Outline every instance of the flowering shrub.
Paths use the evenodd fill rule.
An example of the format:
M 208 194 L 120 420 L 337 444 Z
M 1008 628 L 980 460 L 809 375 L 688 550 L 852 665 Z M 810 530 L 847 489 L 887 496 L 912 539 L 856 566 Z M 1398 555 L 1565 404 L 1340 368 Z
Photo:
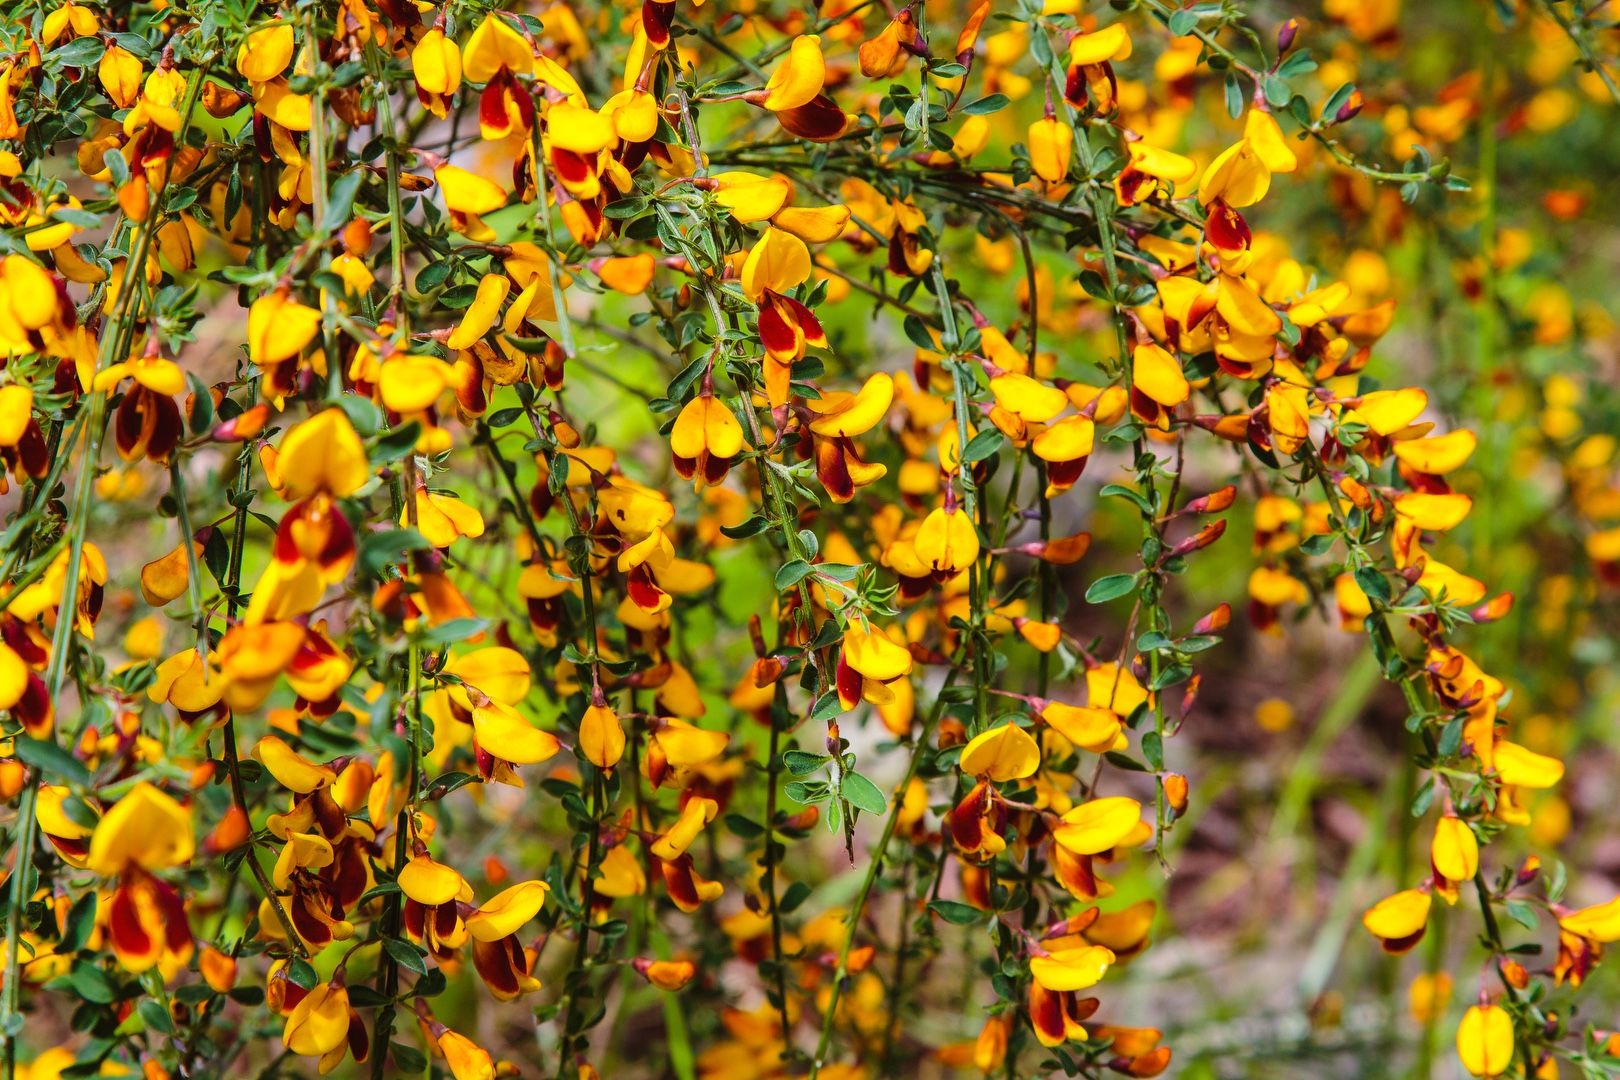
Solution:
M 1315 821 L 1321 761 L 1356 719 L 1392 718 L 1388 778 L 1307 914 L 1312 932 L 1286 966 L 1314 1026 L 1348 1031 L 1351 1074 L 1439 1067 L 1445 1038 L 1469 1075 L 1615 1075 L 1620 1043 L 1576 995 L 1620 933 L 1620 899 L 1550 857 L 1581 809 L 1555 794 L 1580 743 L 1548 716 L 1606 688 L 1602 591 L 1620 584 L 1615 404 L 1584 375 L 1581 346 L 1613 349 L 1613 322 L 1579 295 L 1580 229 L 1602 175 L 1562 174 L 1614 148 L 1616 27 L 1599 2 L 1454 3 L 1411 32 L 1397 3 L 1327 1 L 1322 13 L 1167 0 L 625 4 L 86 3 L 12 4 L 0 36 L 0 446 L 7 510 L 0 581 L 0 793 L 6 837 L 3 1075 L 500 1075 L 856 1078 L 939 1073 L 1151 1077 L 1181 1065 L 1240 1075 L 1253 1049 L 1212 1043 L 1147 947 L 1180 940 L 1173 872 L 1222 846 L 1210 818 L 1252 788 L 1280 845 L 1331 845 Z M 1330 701 L 1295 759 L 1222 759 L 1216 737 L 1279 738 L 1316 682 Z M 1370 992 L 1396 1001 L 1371 1046 L 1337 1003 Z M 1284 893 L 1273 857 L 1238 848 L 1226 866 Z M 1227 996 L 1275 978 L 1257 962 L 1222 987 Z M 1419 947 L 1421 963 L 1350 961 Z

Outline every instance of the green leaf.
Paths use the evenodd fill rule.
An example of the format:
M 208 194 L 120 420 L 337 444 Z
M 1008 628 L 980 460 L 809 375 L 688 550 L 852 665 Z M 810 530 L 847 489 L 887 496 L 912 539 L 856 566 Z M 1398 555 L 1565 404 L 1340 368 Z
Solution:
M 817 701 L 812 709 L 810 719 L 819 722 L 824 722 L 837 716 L 844 710 L 836 692 L 829 692 Z
M 105 52 L 105 45 L 99 37 L 92 35 L 75 39 L 48 54 L 47 61 L 57 67 L 87 68 L 97 63 Z
M 1099 497 L 1113 497 L 1125 499 L 1135 505 L 1144 516 L 1151 517 L 1154 512 L 1152 506 L 1144 496 L 1135 489 L 1116 483 L 1111 483 L 1104 486 L 1099 492 Z
M 1141 743 L 1142 751 L 1148 765 L 1156 772 L 1163 769 L 1163 744 L 1162 737 L 1155 731 L 1147 731 L 1142 734 Z
M 1092 604 L 1101 604 L 1132 592 L 1136 587 L 1139 574 L 1117 574 L 1103 577 L 1093 582 L 1086 592 L 1085 599 Z
M 402 890 L 395 881 L 384 881 L 365 892 L 356 903 L 355 907 L 362 907 L 372 900 L 388 896 L 401 894 Z
M 614 220 L 628 220 L 641 214 L 647 209 L 648 201 L 644 198 L 627 198 L 618 200 L 606 206 L 603 212 L 605 217 Z
M 791 589 L 812 572 L 813 568 L 810 564 L 801 559 L 794 559 L 785 564 L 777 570 L 774 580 L 776 591 L 785 592 Z
M 381 409 L 369 399 L 353 394 L 343 394 L 338 403 L 345 413 L 356 432 L 363 438 L 373 437 L 382 429 L 385 419 Z
M 1149 688 L 1155 692 L 1178 684 L 1185 681 L 1191 677 L 1192 671 L 1191 667 L 1185 664 L 1172 664 L 1162 669 L 1155 678 L 1151 680 Z
M 318 981 L 317 973 L 310 963 L 302 958 L 294 957 L 288 966 L 288 977 L 296 986 L 306 990 L 313 989 Z
M 74 966 L 68 977 L 69 985 L 83 1000 L 97 1004 L 109 1004 L 118 999 L 118 992 L 106 975 L 100 968 L 90 963 L 79 961 Z
M 395 1041 L 390 1043 L 388 1050 L 392 1055 L 400 1075 L 424 1073 L 428 1066 L 428 1061 L 425 1055 L 416 1047 L 406 1043 Z M 374 1047 L 373 1053 L 380 1052 Z
M 970 925 L 984 921 L 987 917 L 986 913 L 970 905 L 958 901 L 941 899 L 929 902 L 928 909 L 949 924 L 960 926 Z
M 987 427 L 975 435 L 968 443 L 961 456 L 962 461 L 972 464 L 985 459 L 998 452 L 1005 442 L 1005 436 L 995 427 Z
M 903 321 L 903 329 L 907 337 L 913 345 L 926 350 L 934 350 L 937 346 L 924 321 L 913 315 L 907 315 Z
M 475 774 L 459 771 L 450 771 L 442 774 L 428 785 L 427 789 L 429 796 L 436 799 L 441 798 L 469 784 L 480 782 L 480 777 Z
M 730 832 L 745 840 L 751 840 L 758 837 L 764 833 L 764 828 L 758 823 L 740 814 L 733 812 L 725 815 L 724 822 Z
M 784 892 L 778 903 L 779 910 L 784 914 L 788 914 L 803 904 L 812 894 L 812 890 L 808 884 L 802 881 L 796 881 Z
M 414 945 L 402 939 L 396 938 L 384 939 L 384 947 L 388 954 L 401 966 L 419 975 L 425 975 L 428 969 L 422 955 Z
M 1355 570 L 1353 576 L 1356 583 L 1369 598 L 1383 605 L 1388 605 L 1392 597 L 1386 577 L 1374 567 L 1360 567 Z
M 1224 86 L 1224 97 L 1226 109 L 1230 117 L 1234 119 L 1241 118 L 1244 112 L 1244 100 L 1243 91 L 1235 72 L 1229 71 L 1226 76 Z
M 137 1011 L 148 1030 L 164 1034 L 169 1034 L 173 1032 L 174 1028 L 173 1020 L 166 1008 L 158 1001 L 150 998 L 137 1005 Z
M 51 211 L 49 217 L 54 220 L 65 222 L 85 228 L 99 228 L 102 224 L 102 217 L 92 212 L 78 208 L 68 207 L 60 207 Z M 168 203 L 166 209 L 174 210 L 172 197 Z
M 999 111 L 1009 103 L 1009 99 L 1005 94 L 995 93 L 978 99 L 958 108 L 959 112 L 969 115 L 985 115 Z
M 70 909 L 66 920 L 64 932 L 56 950 L 59 954 L 70 955 L 82 949 L 89 940 L 95 928 L 97 905 L 93 890 L 78 899 Z
M 796 802 L 806 805 L 818 803 L 827 799 L 830 794 L 829 785 L 824 781 L 792 781 L 784 786 L 784 795 Z
M 421 640 L 423 644 L 432 647 L 462 641 L 488 629 L 489 623 L 487 619 L 473 618 L 458 618 L 446 622 L 423 633 Z
M 887 802 L 881 790 L 870 780 L 857 772 L 849 772 L 844 775 L 840 789 L 843 798 L 857 809 L 876 815 L 882 815 L 887 810 Z
M 1308 49 L 1301 49 L 1290 54 L 1277 66 L 1276 75 L 1285 79 L 1300 75 L 1306 74 L 1317 69 L 1318 65 Z
M 767 518 L 756 515 L 735 526 L 720 526 L 720 532 L 729 538 L 738 540 L 746 539 L 764 532 L 770 527 L 771 523 Z
M 331 185 L 328 192 L 328 202 L 321 228 L 323 232 L 334 233 L 342 229 L 351 217 L 356 196 L 366 173 L 364 169 L 356 168 L 338 177 Z
M 413 420 L 402 424 L 378 438 L 372 447 L 369 456 L 370 464 L 374 467 L 398 460 L 414 449 L 421 432 L 421 424 Z
M 393 529 L 382 532 L 365 534 L 359 544 L 358 561 L 363 573 L 374 579 L 386 580 L 389 568 L 401 561 L 412 551 L 426 550 L 431 547 L 427 540 L 413 529 Z
M 516 349 L 527 355 L 536 355 L 544 353 L 551 340 L 545 337 L 526 337 L 513 334 L 503 334 L 504 339 Z
M 19 737 L 14 740 L 13 749 L 15 756 L 47 777 L 55 781 L 64 781 L 73 786 L 83 787 L 89 785 L 90 777 L 88 770 L 68 751 L 53 741 L 40 740 L 29 737 Z
M 1516 899 L 1506 901 L 1505 907 L 1508 917 L 1530 930 L 1536 930 L 1539 925 L 1539 920 L 1536 910 L 1527 901 Z
M 1340 86 L 1329 98 L 1324 104 L 1320 114 L 1322 120 L 1331 121 L 1348 101 L 1355 90 L 1354 83 L 1345 83 Z
M 1093 269 L 1085 269 L 1079 276 L 1079 283 L 1086 292 L 1093 297 L 1110 303 L 1114 303 L 1114 297 L 1104 277 Z
M 1449 758 L 1456 755 L 1461 746 L 1466 714 L 1459 714 L 1446 724 L 1441 734 L 1437 747 L 1437 752 L 1441 758 Z
M 1150 771 L 1146 766 L 1125 754 L 1117 751 L 1109 751 L 1104 756 L 1110 765 L 1127 771 L 1140 772 L 1146 772 Z
M 815 754 L 797 750 L 788 750 L 783 755 L 783 765 L 793 776 L 800 777 L 810 775 L 822 769 L 832 758 L 828 755 Z

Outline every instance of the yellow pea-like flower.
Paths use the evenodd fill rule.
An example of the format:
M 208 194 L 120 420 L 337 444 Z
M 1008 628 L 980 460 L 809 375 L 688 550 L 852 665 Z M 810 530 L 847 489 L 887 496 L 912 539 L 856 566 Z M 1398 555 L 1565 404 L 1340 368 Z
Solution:
M 784 230 L 768 226 L 751 249 L 743 265 L 740 278 L 745 293 L 756 302 L 767 292 L 782 293 L 798 285 L 809 277 L 811 270 L 811 259 L 807 245 L 798 237 Z
M 411 65 L 416 82 L 426 93 L 442 96 L 453 94 L 461 85 L 463 73 L 462 56 L 459 46 L 435 26 L 425 34 L 411 52 Z
M 1173 407 L 1186 401 L 1190 395 L 1190 386 L 1177 359 L 1159 345 L 1151 343 L 1141 343 L 1133 351 L 1133 387 L 1136 392 L 1164 407 Z
M 1025 778 L 1034 774 L 1039 767 L 1041 756 L 1039 746 L 1029 734 L 1014 723 L 1006 723 L 984 732 L 974 738 L 964 747 L 959 760 L 960 769 L 970 776 L 985 778 L 997 783 Z
M 1416 889 L 1406 889 L 1384 898 L 1363 914 L 1363 924 L 1369 932 L 1380 939 L 1386 951 L 1397 953 L 1409 950 L 1423 935 L 1433 900 L 1428 892 Z
M 97 67 L 98 80 L 114 103 L 120 107 L 127 108 L 133 105 L 140 92 L 142 69 L 139 59 L 120 46 L 112 45 L 104 52 Z
M 925 518 L 914 539 L 916 555 L 938 575 L 954 575 L 969 567 L 979 558 L 980 546 L 977 530 L 968 514 L 957 506 L 934 510 Z
M 1499 740 L 1494 747 L 1494 763 L 1498 774 L 1504 784 L 1520 787 L 1540 789 L 1554 787 L 1563 777 L 1565 769 L 1563 763 L 1556 758 L 1536 753 L 1508 740 Z
M 1041 718 L 1056 731 L 1076 747 L 1094 753 L 1102 753 L 1122 747 L 1123 724 L 1119 716 L 1110 709 L 1087 706 L 1077 706 L 1059 702 L 1049 702 L 1041 711 Z
M 1123 22 L 1116 22 L 1093 32 L 1076 35 L 1070 42 L 1069 63 L 1077 65 L 1098 64 L 1111 61 L 1128 59 L 1132 52 L 1132 42 L 1128 28 Z
M 473 709 L 473 726 L 478 743 L 501 759 L 516 765 L 537 764 L 555 756 L 562 748 L 555 736 L 534 727 L 510 706 L 495 700 Z
M 1122 843 L 1136 831 L 1141 823 L 1141 804 L 1136 800 L 1122 795 L 1089 800 L 1067 812 L 1054 833 L 1055 841 L 1068 851 L 1081 855 L 1093 855 L 1108 851 Z
M 278 290 L 256 300 L 249 309 L 248 332 L 250 358 L 254 364 L 264 367 L 296 356 L 312 341 L 320 327 L 321 315 L 319 311 L 292 300 L 286 290 Z
M 825 77 L 826 67 L 818 35 L 801 35 L 794 40 L 787 55 L 778 65 L 769 78 L 761 104 L 770 111 L 784 111 L 808 104 L 821 93 Z
M 571 152 L 584 155 L 594 154 L 611 146 L 617 138 L 612 121 L 596 111 L 564 101 L 553 105 L 546 114 L 547 132 L 552 145 Z
M 331 767 L 314 763 L 297 752 L 283 740 L 275 736 L 265 736 L 254 748 L 253 754 L 280 785 L 297 794 L 304 794 L 332 785 L 338 776 Z
M 113 876 L 132 866 L 155 870 L 183 865 L 190 861 L 195 851 L 191 811 L 149 782 L 141 782 L 124 795 L 102 816 L 91 838 L 87 864 L 91 870 L 104 876 Z
M 585 712 L 579 724 L 579 749 L 584 758 L 601 769 L 611 769 L 622 758 L 626 745 L 626 735 L 621 721 L 613 710 L 604 706 L 592 705 Z
M 438 1036 L 437 1043 L 454 1080 L 493 1080 L 496 1075 L 495 1063 L 490 1053 L 465 1036 L 447 1029 Z
M 238 72 L 253 83 L 267 83 L 283 74 L 291 62 L 295 46 L 294 31 L 291 24 L 277 21 L 260 28 L 247 35 L 237 50 L 235 64 Z
M 850 437 L 862 434 L 877 426 L 888 412 L 894 397 L 894 381 L 888 373 L 878 372 L 868 377 L 859 390 L 853 394 L 841 391 L 832 392 L 815 402 L 809 403 L 811 410 L 818 415 L 809 425 L 813 434 L 836 437 Z
M 411 858 L 396 876 L 402 892 L 412 900 L 429 907 L 445 904 L 458 899 L 468 901 L 472 899 L 471 887 L 454 868 L 436 861 L 425 854 L 418 854 Z
M 288 1016 L 281 1039 L 290 1052 L 304 1056 L 322 1056 L 342 1045 L 347 1037 L 351 1015 L 347 987 L 321 982 L 299 1001 Z
M 1114 952 L 1103 946 L 1089 945 L 1076 948 L 1057 950 L 1046 955 L 1031 958 L 1030 969 L 1032 978 L 1048 991 L 1059 993 L 1083 990 L 1098 983 L 1116 959 Z
M 1472 879 L 1478 870 L 1479 858 L 1478 842 L 1469 824 L 1450 814 L 1440 817 L 1431 844 L 1431 860 L 1434 867 L 1443 877 L 1453 882 L 1462 882 Z
M 372 474 L 363 444 L 343 410 L 334 406 L 292 428 L 282 440 L 277 461 L 284 494 L 290 499 L 304 499 L 319 492 L 341 498 L 351 495 L 370 481 Z
M 1515 1054 L 1515 1036 L 1512 1018 L 1504 1009 L 1494 1005 L 1474 1005 L 1465 1012 L 1457 1032 L 1457 1050 L 1464 1068 L 1471 1074 L 1478 1077 L 1496 1077 L 1506 1072 Z
M 718 814 L 718 805 L 714 800 L 701 797 L 694 797 L 687 800 L 678 819 L 653 843 L 650 849 L 655 856 L 666 861 L 673 860 L 684 854 L 704 828 Z
M 492 12 L 485 17 L 469 38 L 462 53 L 462 72 L 467 79 L 475 83 L 487 83 L 504 69 L 518 75 L 527 75 L 533 71 L 535 64 L 533 53 L 528 43 L 500 12 Z
M 513 283 L 505 274 L 489 273 L 480 278 L 473 302 L 466 310 L 460 323 L 452 333 L 446 343 L 450 349 L 466 349 L 485 335 L 494 324 L 499 314 L 500 305 L 505 301 Z
M 1604 944 L 1620 941 L 1620 896 L 1607 902 L 1582 908 L 1559 917 L 1559 926 L 1569 933 Z
M 1073 150 L 1073 135 L 1066 126 L 1055 118 L 1047 116 L 1030 123 L 1027 133 L 1027 144 L 1032 168 L 1037 176 L 1050 183 L 1062 182 L 1067 177 Z
M 538 914 L 551 888 L 544 881 L 532 880 L 512 885 L 481 905 L 478 910 L 466 919 L 468 933 L 477 941 L 492 942 L 515 933 Z

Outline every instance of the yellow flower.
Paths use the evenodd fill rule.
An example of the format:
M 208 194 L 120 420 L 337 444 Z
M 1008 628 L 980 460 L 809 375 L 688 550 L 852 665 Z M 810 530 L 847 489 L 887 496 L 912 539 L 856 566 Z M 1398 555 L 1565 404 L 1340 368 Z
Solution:
M 1466 1010 L 1457 1032 L 1457 1050 L 1464 1067 L 1472 1075 L 1480 1077 L 1492 1077 L 1504 1074 L 1512 1061 L 1515 1050 L 1515 1034 L 1512 1019 L 1506 1011 L 1495 1005 L 1475 1005 Z
M 293 1053 L 304 1056 L 322 1056 L 343 1045 L 347 1037 L 351 1017 L 347 988 L 321 982 L 299 1001 L 287 1018 L 282 1037 L 283 1044 Z
M 1456 816 L 1448 814 L 1439 819 L 1431 845 L 1431 862 L 1438 874 L 1454 884 L 1472 879 L 1478 870 L 1479 862 L 1478 842 L 1471 828 Z
M 968 568 L 979 558 L 980 546 L 977 531 L 970 516 L 959 508 L 953 506 L 934 510 L 925 518 L 914 539 L 914 545 L 917 557 L 931 569 L 936 576 L 950 577 Z
M 772 111 L 783 111 L 797 108 L 811 102 L 821 93 L 825 75 L 825 61 L 821 52 L 819 35 L 801 35 L 794 40 L 788 53 L 772 73 L 768 81 L 760 104 Z
M 437 1039 L 439 1048 L 455 1080 L 494 1080 L 496 1073 L 494 1062 L 489 1053 L 464 1036 L 446 1029 Z
M 1089 945 L 1076 948 L 1057 950 L 1046 955 L 1032 958 L 1030 962 L 1031 977 L 1046 990 L 1059 993 L 1085 989 L 1096 984 L 1115 961 L 1115 954 L 1105 946 Z
M 723 481 L 734 459 L 745 445 L 743 428 L 729 408 L 711 394 L 701 392 L 682 408 L 670 432 L 670 443 L 674 466 L 678 474 L 687 479 L 698 478 L 700 483 L 717 484 Z
M 313 340 L 321 325 L 321 312 L 293 301 L 285 289 L 279 289 L 254 301 L 249 310 L 248 333 L 250 360 L 261 368 L 295 357 Z
M 265 736 L 255 746 L 253 754 L 280 785 L 297 794 L 305 794 L 336 782 L 337 775 L 331 767 L 315 764 L 294 750 L 283 740 L 275 736 Z
M 1041 757 L 1039 747 L 1031 736 L 1016 724 L 1006 723 L 984 732 L 974 738 L 964 747 L 959 760 L 959 768 L 969 776 L 985 778 L 997 783 L 1029 777 L 1038 770 Z
M 372 473 L 363 445 L 344 411 L 334 406 L 292 428 L 281 442 L 277 462 L 284 494 L 289 499 L 303 499 L 319 493 L 341 498 L 352 495 L 371 480 Z
M 588 706 L 579 724 L 579 749 L 584 758 L 601 769 L 610 769 L 619 762 L 625 750 L 626 738 L 623 727 L 616 713 L 610 709 L 599 705 Z
M 188 863 L 195 852 L 191 811 L 148 782 L 141 782 L 122 797 L 102 817 L 91 838 L 87 866 L 101 876 L 114 876 L 134 865 L 146 870 L 168 869 Z
M 544 881 L 532 880 L 510 886 L 482 905 L 466 921 L 468 933 L 477 941 L 494 942 L 515 933 L 540 911 L 550 887 Z
M 278 20 L 253 31 L 244 38 L 236 53 L 235 64 L 238 72 L 251 82 L 266 83 L 280 76 L 291 62 L 295 46 L 293 26 Z
M 1073 151 L 1073 137 L 1067 126 L 1049 115 L 1030 124 L 1027 133 L 1027 142 L 1032 170 L 1042 179 L 1052 184 L 1066 180 Z
M 433 907 L 456 900 L 469 901 L 473 898 L 471 887 L 455 869 L 432 859 L 424 854 L 417 854 L 397 874 L 397 881 L 402 892 L 410 899 L 425 906 Z
M 1094 855 L 1108 851 L 1119 845 L 1136 832 L 1141 824 L 1141 805 L 1134 799 L 1122 796 L 1111 796 L 1090 800 L 1067 812 L 1053 834 L 1056 842 L 1068 851 L 1081 855 Z
M 528 43 L 510 24 L 501 13 L 493 12 L 485 16 L 468 40 L 461 60 L 463 73 L 468 80 L 477 83 L 487 83 L 504 69 L 518 75 L 529 75 L 534 67 L 534 56 Z
M 1423 936 L 1432 903 L 1429 893 L 1415 889 L 1407 889 L 1384 898 L 1363 914 L 1363 923 L 1367 930 L 1380 939 L 1386 951 L 1394 953 L 1405 952 L 1414 946 Z

